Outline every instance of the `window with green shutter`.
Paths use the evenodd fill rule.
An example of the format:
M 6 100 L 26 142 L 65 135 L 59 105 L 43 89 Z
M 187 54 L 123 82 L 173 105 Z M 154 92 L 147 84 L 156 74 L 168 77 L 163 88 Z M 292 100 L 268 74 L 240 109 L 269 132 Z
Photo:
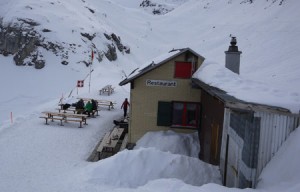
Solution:
M 160 126 L 171 126 L 172 122 L 172 102 L 169 102 L 159 101 L 158 104 L 157 122 L 157 125 Z

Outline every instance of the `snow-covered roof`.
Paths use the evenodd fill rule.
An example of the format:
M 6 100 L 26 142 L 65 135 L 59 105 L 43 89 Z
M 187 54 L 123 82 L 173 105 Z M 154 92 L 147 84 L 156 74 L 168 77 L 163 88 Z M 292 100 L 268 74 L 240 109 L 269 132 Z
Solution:
M 227 101 L 234 101 L 232 100 L 258 104 L 271 106 L 283 108 L 287 109 L 293 113 L 299 113 L 300 107 L 300 95 L 296 93 L 290 93 L 286 91 L 273 88 L 270 85 L 250 79 L 245 79 L 242 74 L 240 75 L 237 74 L 228 69 L 224 66 L 213 62 L 205 61 L 196 72 L 193 76 L 193 81 L 202 87 L 205 86 L 221 97 Z
M 179 55 L 188 51 L 191 52 L 204 60 L 204 57 L 200 55 L 196 52 L 189 48 L 184 48 L 182 49 L 174 49 L 153 59 L 149 62 L 147 62 L 139 68 L 136 69 L 132 72 L 129 75 L 126 79 L 119 83 L 120 86 L 124 85 L 141 76 L 164 64 L 170 60 L 178 56 Z

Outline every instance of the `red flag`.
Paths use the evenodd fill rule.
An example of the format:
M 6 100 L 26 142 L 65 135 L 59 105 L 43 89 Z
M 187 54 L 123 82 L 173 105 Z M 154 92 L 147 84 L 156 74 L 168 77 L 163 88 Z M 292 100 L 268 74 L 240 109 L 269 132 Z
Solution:
M 93 61 L 94 57 L 94 53 L 92 49 L 91 56 L 91 61 Z
M 83 87 L 84 85 L 84 80 L 78 80 L 77 83 L 77 87 Z

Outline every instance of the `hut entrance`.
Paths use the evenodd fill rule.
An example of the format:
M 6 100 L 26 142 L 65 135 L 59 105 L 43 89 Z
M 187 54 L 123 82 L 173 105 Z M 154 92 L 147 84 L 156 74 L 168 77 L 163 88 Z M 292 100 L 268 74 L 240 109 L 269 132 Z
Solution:
M 211 126 L 211 131 L 212 129 L 211 136 L 212 134 L 211 139 L 212 137 L 211 144 L 211 150 L 210 155 L 211 153 L 211 159 L 215 161 L 217 160 L 219 156 L 218 157 L 219 151 L 219 131 L 220 125 L 218 123 L 214 122 L 213 122 Z

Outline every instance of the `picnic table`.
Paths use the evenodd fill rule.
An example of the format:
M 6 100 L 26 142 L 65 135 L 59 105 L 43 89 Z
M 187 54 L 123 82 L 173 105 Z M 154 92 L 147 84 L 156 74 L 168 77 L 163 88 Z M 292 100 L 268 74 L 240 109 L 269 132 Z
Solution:
M 98 107 L 100 108 L 102 106 L 107 106 L 109 110 L 112 109 L 114 109 L 114 105 L 117 103 L 112 101 L 106 100 L 93 99 L 98 103 Z M 77 99 L 81 99 L 86 102 L 86 101 L 90 101 L 94 98 L 79 98 Z
M 79 114 L 67 113 L 61 112 L 43 111 L 45 112 L 41 112 L 45 115 L 40 117 L 40 118 L 44 118 L 46 121 L 47 126 L 48 124 L 48 120 L 51 120 L 53 122 L 55 120 L 56 120 L 60 121 L 60 125 L 63 126 L 63 122 L 79 122 L 80 124 L 79 128 L 82 128 L 82 124 L 87 125 L 86 118 L 87 120 L 87 115 L 83 114 Z
M 77 113 L 79 111 L 74 107 L 70 107 L 66 109 L 59 108 L 55 108 L 60 112 L 66 113 L 69 112 L 73 112 L 73 114 Z M 92 112 L 90 113 L 95 114 L 96 112 L 96 116 L 99 116 L 99 111 L 97 108 L 96 110 L 92 110 Z M 81 110 L 81 112 L 79 113 L 81 113 L 85 110 Z
M 102 95 L 100 94 L 107 93 L 109 95 L 113 93 L 114 91 L 114 87 L 113 89 L 112 85 L 107 85 L 105 86 L 99 90 L 99 94 Z
M 101 106 L 107 106 L 109 110 L 114 109 L 114 104 L 115 106 L 116 102 L 104 100 L 97 100 L 99 108 Z
M 70 107 L 66 109 L 60 108 L 55 108 L 60 112 L 66 113 L 69 112 L 73 112 L 74 115 L 76 112 L 76 111 L 75 107 Z
M 99 160 L 105 157 L 111 156 L 118 152 L 119 148 L 118 150 L 117 144 L 121 142 L 121 147 L 125 145 L 123 141 L 125 141 L 127 145 L 128 140 L 126 135 L 126 137 L 123 136 L 124 130 L 124 128 L 120 128 L 116 127 L 110 132 L 106 133 L 97 149 L 98 155 Z M 124 139 L 125 137 L 126 139 L 126 140 Z

